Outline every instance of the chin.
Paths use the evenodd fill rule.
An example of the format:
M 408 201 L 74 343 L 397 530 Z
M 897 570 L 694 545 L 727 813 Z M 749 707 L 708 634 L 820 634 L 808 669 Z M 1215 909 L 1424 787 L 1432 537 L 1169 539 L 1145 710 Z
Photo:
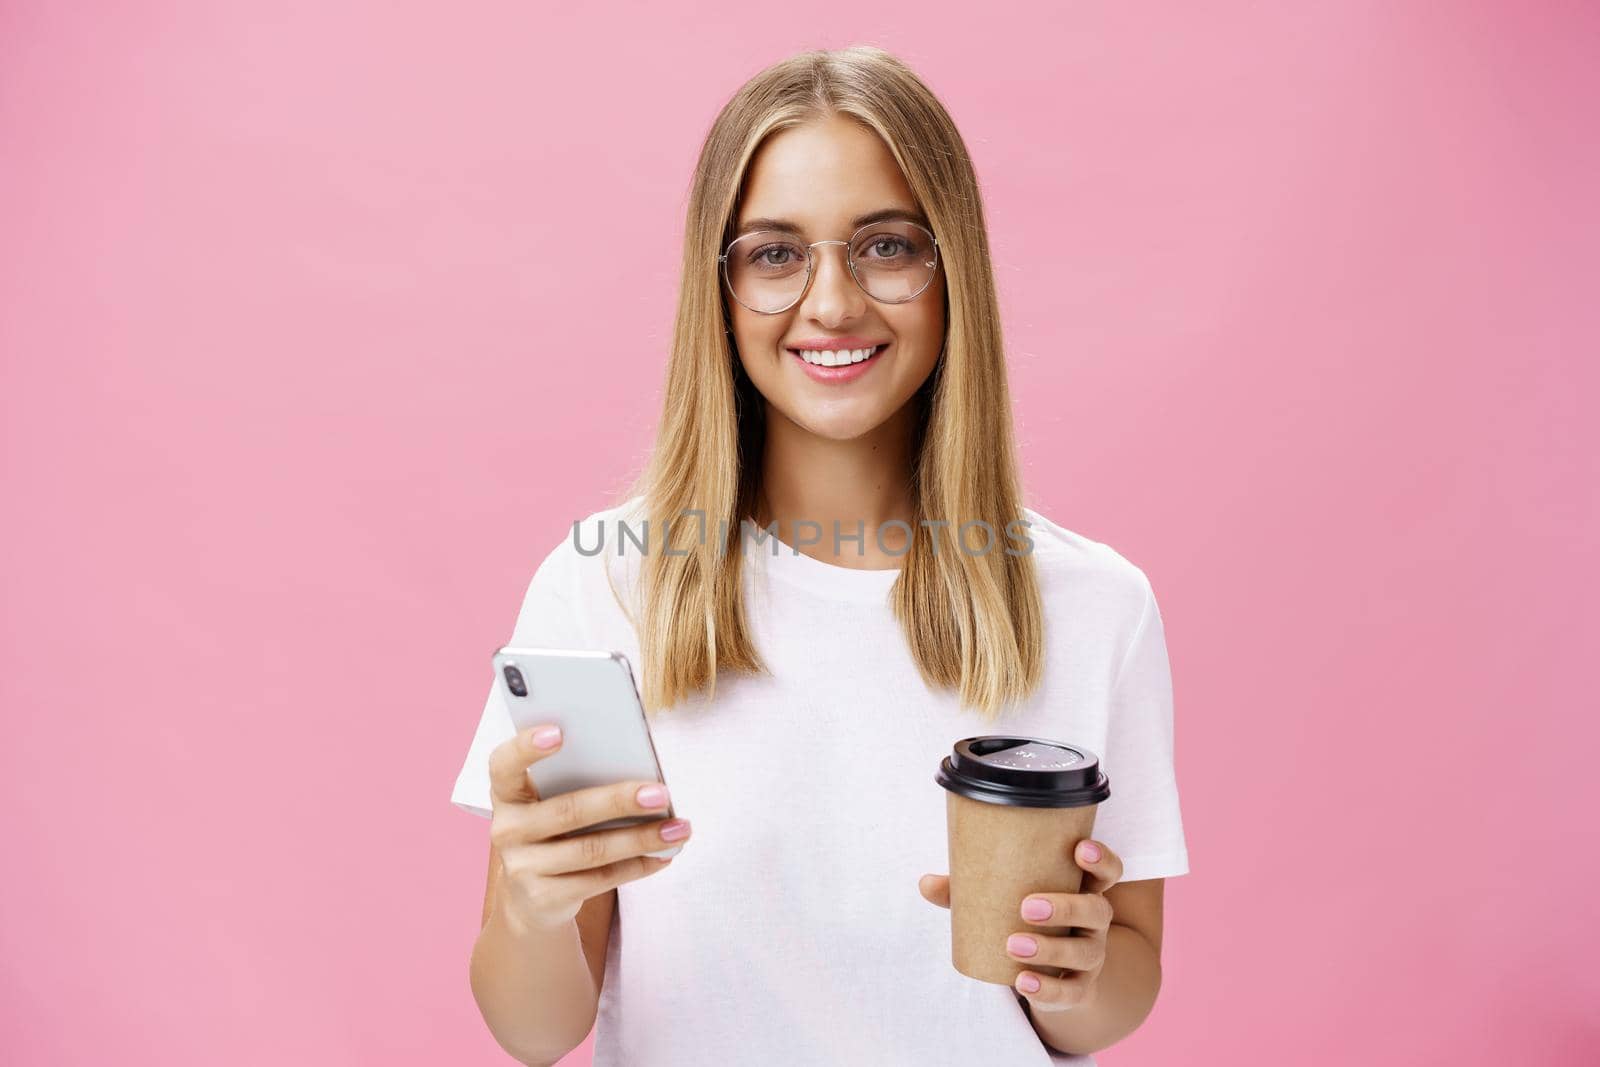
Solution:
M 813 435 L 830 440 L 842 442 L 857 439 L 869 433 L 883 423 L 883 419 L 869 420 L 852 419 L 848 420 L 832 420 L 824 418 L 802 420 L 801 425 Z

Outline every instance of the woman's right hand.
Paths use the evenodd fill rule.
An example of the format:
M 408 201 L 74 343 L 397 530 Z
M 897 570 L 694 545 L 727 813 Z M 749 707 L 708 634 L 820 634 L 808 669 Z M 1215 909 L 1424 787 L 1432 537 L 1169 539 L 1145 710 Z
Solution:
M 627 781 L 581 789 L 542 800 L 526 772 L 530 765 L 561 750 L 559 729 L 551 724 L 520 733 L 494 748 L 489 759 L 492 811 L 490 837 L 501 858 L 506 905 L 515 919 L 536 928 L 554 928 L 574 921 L 583 901 L 663 869 L 672 861 L 642 855 L 687 840 L 690 823 L 683 819 L 661 820 L 585 833 L 557 840 L 559 835 L 622 817 L 659 815 L 668 805 L 666 786 L 654 781 Z M 555 730 L 555 744 L 546 749 L 536 745 L 533 738 Z M 670 840 L 662 835 L 681 825 L 683 835 Z M 654 792 L 658 802 L 646 804 Z

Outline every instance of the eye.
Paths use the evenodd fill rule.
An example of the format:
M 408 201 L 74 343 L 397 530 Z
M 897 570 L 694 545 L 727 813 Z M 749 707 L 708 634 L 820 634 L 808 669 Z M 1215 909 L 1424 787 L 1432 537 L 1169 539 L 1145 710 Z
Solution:
M 854 256 L 858 260 L 874 266 L 897 266 L 907 264 L 918 255 L 921 242 L 901 233 L 891 232 L 878 232 L 861 238 L 855 246 Z
M 804 255 L 796 246 L 775 241 L 755 249 L 749 255 L 748 262 L 755 266 L 764 267 L 780 268 L 804 261 Z

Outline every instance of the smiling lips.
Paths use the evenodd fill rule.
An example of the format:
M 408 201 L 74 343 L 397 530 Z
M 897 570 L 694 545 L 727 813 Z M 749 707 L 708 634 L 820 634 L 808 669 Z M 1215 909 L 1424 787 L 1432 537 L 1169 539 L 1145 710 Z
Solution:
M 866 344 L 855 338 L 848 338 L 827 347 L 820 347 L 824 342 L 808 343 L 787 350 L 800 362 L 805 372 L 815 380 L 833 383 L 852 380 L 865 373 L 878 355 L 888 347 L 887 343 L 875 345 Z

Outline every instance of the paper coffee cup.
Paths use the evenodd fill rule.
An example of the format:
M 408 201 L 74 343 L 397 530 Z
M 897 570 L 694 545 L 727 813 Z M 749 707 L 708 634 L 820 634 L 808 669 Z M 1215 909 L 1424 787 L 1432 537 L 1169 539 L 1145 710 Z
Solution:
M 1081 746 L 1040 738 L 1005 735 L 984 735 L 960 740 L 941 764 L 934 778 L 946 791 L 953 966 L 968 977 L 1010 986 L 1023 969 L 1059 978 L 1062 968 L 1032 965 L 1009 956 L 1004 945 L 1010 933 L 1030 930 L 1046 936 L 1066 936 L 1072 927 L 1032 923 L 1021 917 L 1020 904 L 1027 895 L 1044 892 L 1079 893 L 1083 872 L 1072 857 L 1078 842 L 1091 836 L 1097 805 L 1110 796 L 1109 781 L 1100 769 L 1098 756 Z

